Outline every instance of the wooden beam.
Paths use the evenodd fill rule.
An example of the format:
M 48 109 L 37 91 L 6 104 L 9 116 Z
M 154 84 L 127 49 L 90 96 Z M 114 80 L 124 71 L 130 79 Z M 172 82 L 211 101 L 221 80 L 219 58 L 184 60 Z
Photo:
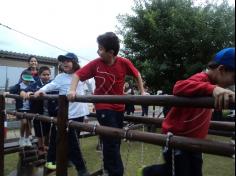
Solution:
M 94 132 L 95 132 L 100 135 L 118 138 L 124 138 L 129 140 L 140 141 L 147 143 L 164 146 L 166 145 L 166 141 L 168 137 L 167 135 L 157 134 L 132 130 L 126 130 L 114 128 L 103 126 L 95 126 L 90 124 L 86 124 L 77 122 L 71 122 L 70 125 L 72 127 L 77 128 L 83 131 Z M 173 136 L 170 141 L 169 146 L 175 148 L 177 148 L 190 151 L 207 153 L 212 154 L 232 157 L 235 153 L 235 145 L 233 144 L 222 142 L 212 141 L 210 140 L 196 139 L 185 137 L 177 136 Z
M 156 125 L 157 127 L 161 127 L 162 121 L 163 123 L 164 118 L 156 118 L 144 116 L 135 116 L 125 115 L 124 118 L 125 121 L 138 123 L 149 124 Z M 225 122 L 215 121 L 211 121 L 210 124 L 210 129 L 213 130 L 225 131 L 234 132 L 235 130 L 235 123 L 233 122 Z M 89 117 L 96 117 L 96 113 L 91 113 L 90 112 Z
M 5 112 L 5 97 L 2 95 L 0 95 L 0 176 L 4 176 L 4 128 Z
M 129 130 L 113 128 L 104 126 L 94 125 L 76 122 L 72 121 L 69 125 L 70 127 L 77 128 L 82 131 L 86 131 L 92 133 L 96 132 L 96 134 L 112 137 L 128 139 L 128 140 L 141 141 L 147 143 L 163 146 L 165 146 L 166 145 L 167 135 L 150 133 L 146 132 L 142 132 L 128 129 Z M 171 137 L 170 146 L 171 147 L 192 151 L 212 154 L 226 156 L 230 156 L 234 155 L 235 151 L 234 149 L 235 145 L 233 144 L 208 140 L 196 139 L 186 137 L 176 136 Z M 52 119 L 50 118 L 45 116 L 39 115 L 38 114 L 36 119 L 45 121 L 49 121 Z M 35 118 L 35 114 L 26 113 L 25 116 L 26 118 L 30 117 L 31 118 Z M 25 114 L 23 113 L 16 112 L 12 114 Z
M 170 95 L 151 95 L 147 96 L 135 95 L 130 96 L 128 95 L 90 95 L 86 96 L 76 96 L 76 97 L 75 101 L 80 102 L 101 103 L 111 103 L 120 104 L 131 103 L 137 105 L 149 105 L 166 106 L 187 107 L 209 108 L 214 108 L 214 101 L 213 97 L 181 97 Z M 36 99 L 55 99 L 59 97 L 56 95 L 46 95 Z M 21 98 L 17 95 L 10 94 L 5 97 L 12 98 Z M 230 108 L 234 109 L 234 104 L 230 104 Z M 34 96 L 30 96 L 31 99 L 35 99 Z

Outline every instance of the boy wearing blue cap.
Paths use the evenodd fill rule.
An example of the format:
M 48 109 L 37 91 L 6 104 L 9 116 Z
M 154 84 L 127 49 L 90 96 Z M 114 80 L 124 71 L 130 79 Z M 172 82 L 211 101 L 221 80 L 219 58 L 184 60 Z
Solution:
M 204 72 L 198 73 L 185 80 L 181 80 L 176 83 L 173 90 L 173 95 L 190 97 L 209 96 L 213 96 L 215 99 L 215 108 L 220 110 L 229 107 L 229 103 L 235 103 L 235 92 L 234 92 L 225 88 L 235 84 L 235 48 L 225 48 L 217 53 L 213 59 L 208 65 L 208 69 Z M 164 120 L 162 127 L 162 131 L 165 135 L 169 132 L 175 135 L 188 137 L 201 139 L 205 139 L 208 133 L 209 125 L 212 115 L 212 109 L 202 108 L 172 107 Z M 172 163 L 174 159 L 175 176 L 202 176 L 202 153 L 169 148 L 163 151 L 163 156 L 165 160 L 165 163 L 161 165 L 153 165 L 139 170 L 138 175 L 141 176 L 171 176 L 174 169 Z

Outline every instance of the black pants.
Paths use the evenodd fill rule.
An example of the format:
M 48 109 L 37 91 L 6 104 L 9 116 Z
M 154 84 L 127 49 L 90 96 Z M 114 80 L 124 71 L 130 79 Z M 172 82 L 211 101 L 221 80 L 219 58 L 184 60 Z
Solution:
M 127 115 L 130 115 L 132 113 L 133 114 L 135 110 L 135 108 L 133 104 L 125 104 L 125 110 L 127 113 Z
M 35 134 L 36 137 L 40 137 L 39 138 L 48 136 L 50 128 L 50 124 L 46 122 L 41 121 L 36 119 L 35 120 L 34 118 L 33 123 Z
M 51 128 L 51 133 L 49 137 L 50 138 L 49 147 L 48 153 L 47 156 L 47 162 L 56 162 L 56 136 L 57 132 L 56 130 L 56 126 L 54 123 Z
M 146 115 L 147 117 L 148 113 L 148 106 L 144 105 L 142 105 L 142 116 Z
M 203 164 L 202 157 L 202 153 L 197 153 L 180 150 L 175 150 L 175 157 L 174 155 L 175 161 L 175 176 L 202 176 L 202 162 Z M 144 168 L 143 172 L 143 176 L 172 176 L 172 150 L 169 150 L 163 153 L 165 163 L 161 165 L 154 165 Z
M 68 136 L 69 144 L 69 159 L 75 166 L 77 171 L 85 170 L 86 168 L 84 160 L 81 152 L 80 147 L 79 141 L 80 131 L 75 129 L 70 128 Z M 56 138 L 57 134 L 56 127 L 54 124 L 51 129 L 51 133 L 50 140 L 49 149 L 47 157 L 47 162 L 56 162 Z M 82 122 L 84 121 L 84 117 L 79 117 L 81 118 L 76 118 L 72 120 L 78 122 Z
M 69 147 L 69 159 L 75 166 L 77 171 L 86 170 L 85 162 L 84 161 L 80 147 L 79 140 L 80 130 L 75 129 L 70 127 L 68 135 Z M 84 121 L 84 117 L 80 117 L 80 118 L 71 119 L 71 120 L 79 122 L 83 122 Z
M 123 176 L 124 170 L 124 169 L 121 157 L 120 152 L 121 139 L 119 139 L 111 137 L 101 136 L 103 147 L 103 155 L 104 169 L 108 171 L 109 176 Z M 118 128 L 123 128 L 123 122 L 124 114 L 125 113 L 116 111 L 110 110 L 97 110 L 96 115 L 97 113 L 97 118 L 100 124 L 100 125 Z
M 77 170 L 77 171 L 86 170 L 85 162 L 83 158 L 82 153 L 80 149 L 79 139 L 80 133 L 80 131 L 76 129 L 70 128 L 68 134 L 68 139 L 69 143 L 68 148 L 69 146 L 68 152 L 69 158 L 68 158 L 75 166 Z M 50 144 L 47 158 L 47 162 L 55 162 L 56 160 L 56 136 L 57 134 L 56 127 L 54 124 L 51 129 Z M 84 121 L 84 117 L 79 117 L 81 118 L 77 118 L 73 119 L 73 121 L 82 122 Z

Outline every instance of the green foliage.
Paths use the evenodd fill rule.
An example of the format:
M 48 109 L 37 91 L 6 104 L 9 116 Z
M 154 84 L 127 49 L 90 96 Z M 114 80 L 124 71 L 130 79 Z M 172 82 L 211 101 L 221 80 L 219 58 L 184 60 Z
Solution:
M 134 15 L 120 15 L 118 19 L 121 25 L 118 32 L 123 36 L 124 40 L 125 56 L 131 59 L 140 71 L 150 88 L 151 86 L 153 90 L 162 89 L 170 93 L 173 85 L 177 80 L 186 78 L 195 73 L 204 69 L 215 53 L 225 47 L 230 47 L 235 45 L 235 15 L 234 17 L 235 8 L 230 6 L 226 1 L 219 5 L 211 3 L 204 5 L 195 6 L 192 0 L 140 0 L 135 2 L 135 6 L 133 7 Z

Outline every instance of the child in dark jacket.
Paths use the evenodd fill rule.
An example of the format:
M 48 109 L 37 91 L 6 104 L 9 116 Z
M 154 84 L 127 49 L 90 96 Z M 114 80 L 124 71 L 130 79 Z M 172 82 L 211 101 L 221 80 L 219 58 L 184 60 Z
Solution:
M 21 96 L 27 100 L 30 96 L 32 94 L 48 83 L 50 82 L 50 77 L 51 73 L 50 68 L 46 66 L 41 66 L 43 67 L 40 67 L 38 72 L 39 76 L 39 80 L 31 84 L 25 89 L 21 92 Z M 55 100 L 30 100 L 30 112 L 33 113 L 42 114 L 52 116 L 57 116 L 57 101 Z M 35 132 L 35 136 L 38 138 L 38 142 L 39 154 L 43 154 L 48 147 L 48 137 L 50 129 L 50 124 L 45 122 L 40 121 L 35 119 L 33 122 Z M 57 90 L 56 92 L 50 92 L 53 94 L 58 94 Z
M 30 120 L 25 119 L 21 119 L 20 137 L 19 142 L 19 146 L 22 147 L 28 146 L 28 147 L 32 146 L 32 144 L 29 137 L 31 133 L 31 124 Z M 21 91 L 25 89 L 30 83 L 34 81 L 34 80 L 30 72 L 26 70 L 27 71 L 22 72 L 21 76 L 21 80 L 23 80 L 10 88 L 10 93 L 13 94 L 17 94 L 19 95 Z M 21 112 L 29 112 L 30 109 L 29 102 L 28 100 L 16 99 L 16 111 Z

